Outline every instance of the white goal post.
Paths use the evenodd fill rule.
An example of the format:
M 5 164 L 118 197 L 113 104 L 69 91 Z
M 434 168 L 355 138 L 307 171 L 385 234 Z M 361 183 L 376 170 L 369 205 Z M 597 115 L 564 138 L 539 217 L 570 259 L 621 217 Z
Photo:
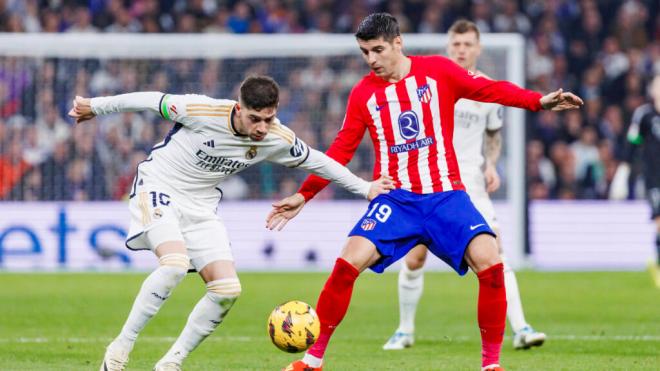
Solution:
M 345 56 L 352 58 L 360 56 L 354 37 L 349 34 L 295 34 L 257 35 L 199 34 L 65 34 L 0 34 L 0 60 L 15 57 L 38 60 L 45 59 L 86 59 L 107 60 L 160 59 L 164 61 L 171 59 L 211 59 L 294 58 Z M 503 162 L 500 167 L 504 174 L 505 189 L 500 195 L 505 197 L 497 205 L 498 214 L 506 214 L 502 228 L 510 264 L 515 267 L 524 263 L 524 251 L 526 235 L 525 164 L 525 112 L 519 109 L 507 109 L 505 115 L 505 136 Z M 495 79 L 506 79 L 522 87 L 525 82 L 525 47 L 524 38 L 518 34 L 482 34 L 481 39 L 484 50 L 479 67 Z M 446 34 L 405 34 L 403 38 L 406 54 L 444 54 L 447 40 Z

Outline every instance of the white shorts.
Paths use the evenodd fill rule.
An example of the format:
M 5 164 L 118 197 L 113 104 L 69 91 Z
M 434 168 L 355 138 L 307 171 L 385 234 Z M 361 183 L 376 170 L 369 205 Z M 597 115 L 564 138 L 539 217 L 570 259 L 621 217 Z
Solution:
M 476 174 L 461 174 L 461 178 L 468 194 L 472 202 L 479 212 L 480 212 L 491 228 L 499 229 L 499 225 L 496 218 L 494 207 L 489 195 L 486 191 L 485 176 L 480 172 Z
M 186 201 L 186 197 L 176 193 L 166 186 L 156 185 L 149 185 L 142 181 L 137 185 L 134 193 L 129 202 L 129 209 L 131 216 L 129 235 L 126 241 L 126 246 L 133 250 L 143 250 L 148 249 L 154 251 L 161 244 L 168 241 L 184 241 L 192 266 L 198 271 L 211 262 L 218 260 L 225 260 L 234 261 L 226 228 L 216 213 L 212 210 L 201 211 L 190 206 Z

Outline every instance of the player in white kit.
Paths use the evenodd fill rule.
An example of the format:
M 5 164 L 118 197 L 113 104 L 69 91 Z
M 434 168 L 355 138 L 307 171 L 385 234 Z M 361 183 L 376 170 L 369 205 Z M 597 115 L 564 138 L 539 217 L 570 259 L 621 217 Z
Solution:
M 224 179 L 264 160 L 291 167 L 299 167 L 333 181 L 350 191 L 370 199 L 392 188 L 392 182 L 386 177 L 370 183 L 354 175 L 350 171 L 322 153 L 310 148 L 276 118 L 280 89 L 269 76 L 248 77 L 241 85 L 239 101 L 212 98 L 200 95 L 170 95 L 157 92 L 140 92 L 107 97 L 88 98 L 76 97 L 70 116 L 81 122 L 99 115 L 121 112 L 150 110 L 175 123 L 164 141 L 154 146 L 147 160 L 139 164 L 131 191 L 129 205 L 131 216 L 130 231 L 125 245 L 131 249 L 151 249 L 159 259 L 159 267 L 145 279 L 120 334 L 108 347 L 100 371 L 124 370 L 138 334 L 155 314 L 192 266 L 206 283 L 207 292 L 193 309 L 182 332 L 165 356 L 158 361 L 154 371 L 180 370 L 183 361 L 221 322 L 240 294 L 241 286 L 235 270 L 227 230 L 215 210 L 222 196 L 221 186 Z
M 498 226 L 493 205 L 488 194 L 498 189 L 501 183 L 495 167 L 501 150 L 502 107 L 496 104 L 460 99 L 455 106 L 455 129 L 453 142 L 457 157 L 462 181 L 473 204 L 497 234 Z M 427 254 L 426 246 L 418 245 L 406 255 L 399 277 L 398 284 L 400 311 L 400 322 L 397 330 L 382 348 L 386 350 L 398 350 L 412 346 L 414 342 L 414 321 L 418 303 L 423 289 L 423 267 Z M 525 320 L 515 274 L 504 258 L 500 239 L 496 238 L 504 264 L 504 278 L 507 302 L 507 317 L 514 332 L 513 345 L 515 349 L 525 349 L 542 345 L 546 338 L 544 333 L 536 332 Z M 476 63 L 481 50 L 479 30 L 473 22 L 459 19 L 449 30 L 448 56 L 455 62 L 473 73 L 478 74 Z

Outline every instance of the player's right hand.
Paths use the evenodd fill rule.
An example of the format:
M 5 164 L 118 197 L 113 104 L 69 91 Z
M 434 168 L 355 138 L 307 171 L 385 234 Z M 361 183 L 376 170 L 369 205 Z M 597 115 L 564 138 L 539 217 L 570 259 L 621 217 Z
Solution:
M 540 98 L 540 103 L 543 109 L 547 110 L 556 111 L 560 111 L 580 108 L 584 103 L 582 99 L 576 95 L 572 93 L 568 92 L 564 92 L 563 89 L 558 89 L 558 90 L 548 94 Z
M 68 115 L 73 118 L 76 119 L 76 123 L 80 123 L 91 119 L 96 116 L 93 112 L 91 108 L 91 98 L 85 98 L 77 95 L 73 101 L 73 106 Z
M 267 221 L 266 227 L 271 230 L 275 229 L 278 231 L 282 230 L 289 220 L 293 219 L 302 209 L 305 204 L 305 200 L 302 194 L 297 193 L 272 204 L 273 208 L 267 217 L 266 223 Z
M 370 201 L 379 195 L 389 193 L 390 190 L 395 189 L 394 181 L 392 177 L 388 175 L 382 175 L 378 180 L 372 181 L 369 192 L 366 198 Z
M 486 191 L 489 193 L 495 192 L 499 189 L 501 181 L 496 169 L 494 165 L 487 164 L 484 170 L 484 175 L 486 183 Z

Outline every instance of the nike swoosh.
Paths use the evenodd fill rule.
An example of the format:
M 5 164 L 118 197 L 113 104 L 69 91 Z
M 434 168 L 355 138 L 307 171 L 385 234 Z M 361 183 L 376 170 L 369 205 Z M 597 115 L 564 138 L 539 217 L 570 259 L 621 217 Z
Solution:
M 385 105 L 380 105 L 382 106 L 377 106 L 376 109 L 376 111 L 379 111 L 385 108 L 387 106 Z
M 479 227 L 484 225 L 482 222 L 481 224 L 473 225 L 470 226 L 470 230 L 474 230 Z

